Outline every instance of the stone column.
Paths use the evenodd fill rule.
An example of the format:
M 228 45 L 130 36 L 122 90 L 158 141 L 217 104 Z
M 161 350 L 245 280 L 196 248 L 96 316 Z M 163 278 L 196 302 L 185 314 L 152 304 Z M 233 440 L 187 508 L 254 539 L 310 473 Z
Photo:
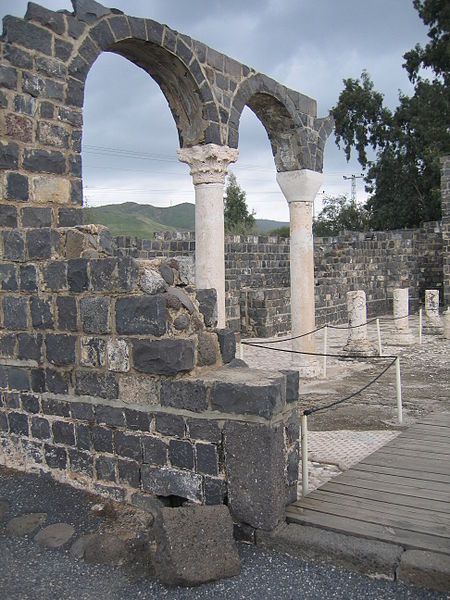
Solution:
M 292 336 L 297 336 L 315 329 L 314 269 L 314 253 L 312 227 L 313 211 L 313 202 L 322 182 L 322 174 L 308 169 L 282 172 L 277 173 L 277 181 L 289 205 L 290 215 L 290 275 Z M 296 365 L 300 367 L 299 372 L 304 377 L 315 377 L 320 373 L 321 369 L 317 359 L 303 355 L 293 355 Z M 292 346 L 293 350 L 305 352 L 316 352 L 315 335 L 311 335 L 293 341 Z
M 366 295 L 364 291 L 360 290 L 347 292 L 348 319 L 348 323 L 350 327 L 347 343 L 343 350 L 344 354 L 359 355 L 367 355 L 371 356 L 377 354 L 376 348 L 369 342 L 367 335 L 367 325 L 363 324 L 367 322 L 366 301 Z
M 178 154 L 179 161 L 189 164 L 195 190 L 195 280 L 197 289 L 216 289 L 218 306 L 218 328 L 225 328 L 225 271 L 224 248 L 224 221 L 223 206 L 224 184 L 229 163 L 237 161 L 239 150 L 213 144 L 207 144 L 179 149 Z
M 395 331 L 392 339 L 385 342 L 389 345 L 411 345 L 415 342 L 414 337 L 409 327 L 409 288 L 393 289 L 393 312 Z
M 450 340 L 450 307 L 447 307 L 447 310 L 444 312 L 443 317 L 443 334 L 445 339 Z
M 443 327 L 439 311 L 439 290 L 425 290 L 425 318 L 423 326 L 423 334 L 428 335 L 441 335 L 443 332 Z

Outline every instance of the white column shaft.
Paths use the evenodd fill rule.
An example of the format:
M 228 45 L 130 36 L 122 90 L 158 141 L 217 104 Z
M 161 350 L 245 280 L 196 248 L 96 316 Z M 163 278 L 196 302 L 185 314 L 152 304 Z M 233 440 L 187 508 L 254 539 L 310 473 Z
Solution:
M 197 289 L 206 289 L 215 288 L 217 292 L 218 310 L 218 327 L 225 327 L 225 269 L 224 244 L 223 183 L 201 183 L 195 185 L 195 280 Z

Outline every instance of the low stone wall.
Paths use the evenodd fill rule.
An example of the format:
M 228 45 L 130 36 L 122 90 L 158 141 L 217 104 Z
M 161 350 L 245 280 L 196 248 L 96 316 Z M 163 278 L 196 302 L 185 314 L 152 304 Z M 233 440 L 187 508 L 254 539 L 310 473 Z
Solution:
M 443 289 L 443 265 L 442 232 L 440 223 L 426 223 L 420 229 L 362 233 L 346 232 L 336 237 L 315 238 L 316 324 L 345 322 L 347 318 L 346 293 L 360 288 L 366 292 L 368 316 L 372 316 L 392 309 L 392 290 L 398 287 L 410 287 L 410 310 L 415 310 L 423 299 L 425 288 Z M 265 337 L 287 332 L 290 328 L 289 285 L 289 240 L 268 236 L 227 236 L 225 245 L 226 259 L 226 303 L 227 323 L 229 327 L 244 334 Z M 166 232 L 155 235 L 153 240 L 142 240 L 126 237 L 116 239 L 119 254 L 147 258 L 158 256 L 172 256 L 178 254 L 193 255 L 195 248 L 194 234 L 190 232 Z

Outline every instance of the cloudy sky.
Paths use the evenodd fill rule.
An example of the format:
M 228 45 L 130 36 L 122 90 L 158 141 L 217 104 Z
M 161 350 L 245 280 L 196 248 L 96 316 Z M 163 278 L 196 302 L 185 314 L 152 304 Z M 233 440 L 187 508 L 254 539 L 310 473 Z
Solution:
M 152 18 L 194 38 L 317 100 L 319 117 L 325 115 L 337 101 L 345 77 L 358 77 L 366 68 L 390 107 L 396 106 L 399 89 L 408 94 L 411 88 L 402 65 L 402 55 L 417 43 L 426 42 L 426 29 L 412 5 L 411 0 L 111 0 L 106 2 L 130 15 Z M 83 169 L 85 200 L 91 206 L 129 201 L 165 206 L 194 201 L 193 189 L 187 166 L 178 162 L 176 155 L 178 140 L 175 126 L 163 95 L 154 81 L 143 71 L 121 57 L 105 53 L 97 59 L 88 76 L 84 106 Z M 250 109 L 244 109 L 240 129 L 239 161 L 232 167 L 242 188 L 246 191 L 248 204 L 258 218 L 288 220 L 287 205 L 275 181 L 275 169 L 268 140 L 264 129 Z M 325 153 L 323 186 L 316 201 L 316 211 L 320 210 L 320 197 L 350 192 L 350 183 L 342 177 L 362 173 L 357 161 L 347 161 L 330 136 Z M 0 17 L 9 14 L 23 17 L 28 3 L 24 0 L 0 0 Z M 42 0 L 38 3 L 53 10 L 73 9 L 69 0 Z M 365 198 L 363 183 L 359 179 L 357 192 L 359 201 Z

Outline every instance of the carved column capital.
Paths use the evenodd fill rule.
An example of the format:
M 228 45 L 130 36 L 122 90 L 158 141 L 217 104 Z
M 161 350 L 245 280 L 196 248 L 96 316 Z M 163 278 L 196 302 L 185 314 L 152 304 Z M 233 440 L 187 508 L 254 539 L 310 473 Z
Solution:
M 307 169 L 279 172 L 276 176 L 277 181 L 288 203 L 295 202 L 313 202 L 316 195 L 320 188 L 323 177 L 322 173 Z
M 178 149 L 178 157 L 181 162 L 187 163 L 190 167 L 190 173 L 193 179 L 194 185 L 209 183 L 219 183 L 224 184 L 229 164 L 236 161 L 239 153 L 237 149 L 210 143 L 205 145 L 199 145 Z

